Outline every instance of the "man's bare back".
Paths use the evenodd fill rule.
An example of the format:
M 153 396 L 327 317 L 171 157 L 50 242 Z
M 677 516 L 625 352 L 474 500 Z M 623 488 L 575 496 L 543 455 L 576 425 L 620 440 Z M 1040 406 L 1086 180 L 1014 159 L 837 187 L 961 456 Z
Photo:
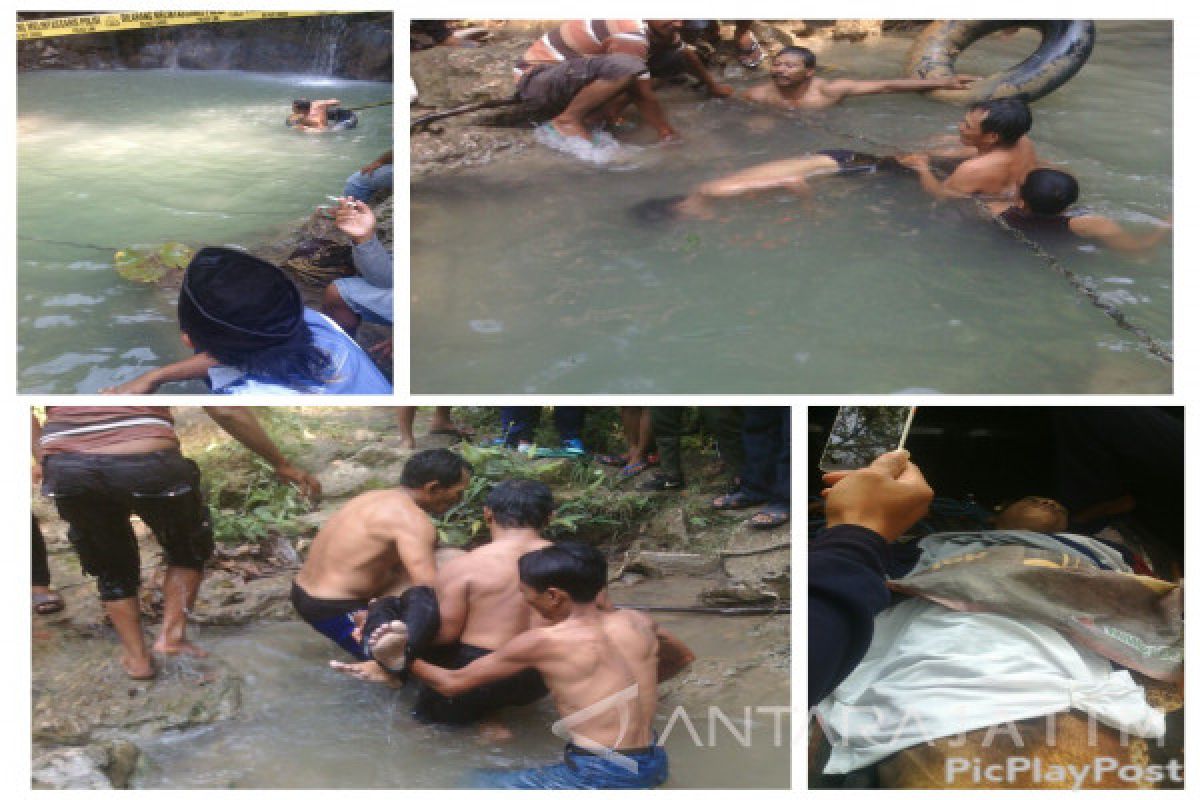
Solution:
M 487 650 L 496 650 L 519 634 L 543 622 L 525 602 L 520 591 L 516 561 L 524 554 L 551 545 L 534 530 L 524 536 L 507 536 L 501 532 L 501 538 L 471 551 L 447 564 L 438 574 L 434 586 L 438 599 L 442 621 L 437 644 L 450 644 L 457 641 Z
M 436 530 L 426 512 L 419 507 L 405 488 L 370 491 L 353 499 L 329 519 L 312 542 L 305 564 L 296 578 L 296 583 L 312 596 L 334 599 L 368 599 L 379 596 L 398 593 L 407 585 L 432 583 L 435 573 L 434 550 L 437 540 Z

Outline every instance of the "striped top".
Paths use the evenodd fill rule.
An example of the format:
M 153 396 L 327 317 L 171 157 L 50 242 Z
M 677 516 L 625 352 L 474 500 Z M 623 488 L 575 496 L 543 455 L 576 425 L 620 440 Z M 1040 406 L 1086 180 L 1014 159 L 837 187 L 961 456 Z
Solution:
M 518 77 L 533 66 L 549 64 L 590 56 L 615 54 L 619 53 L 631 55 L 643 61 L 649 59 L 651 47 L 645 22 L 641 20 L 569 20 L 540 38 L 527 49 L 515 68 Z M 673 46 L 678 47 L 679 41 L 676 35 Z
M 173 417 L 167 407 L 77 406 L 48 406 L 46 410 L 46 420 L 39 443 L 43 456 L 58 453 L 86 453 L 117 444 L 139 439 L 162 439 L 177 445 L 178 441 L 173 426 Z

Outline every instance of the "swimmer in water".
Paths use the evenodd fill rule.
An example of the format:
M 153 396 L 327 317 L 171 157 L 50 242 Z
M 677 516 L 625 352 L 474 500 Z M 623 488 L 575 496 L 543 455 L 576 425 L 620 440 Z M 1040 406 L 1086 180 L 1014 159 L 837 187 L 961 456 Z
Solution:
M 771 62 L 770 80 L 738 93 L 737 97 L 750 102 L 787 110 L 823 110 L 839 104 L 847 98 L 867 95 L 927 91 L 937 89 L 965 89 L 979 79 L 974 76 L 955 76 L 948 78 L 892 79 L 870 80 L 837 79 L 831 80 L 815 77 L 816 56 L 809 48 L 790 46 L 782 49 Z
M 667 752 L 656 743 L 652 727 L 657 705 L 657 683 L 678 673 L 695 658 L 689 648 L 660 629 L 649 616 L 639 611 L 605 609 L 599 602 L 607 582 L 606 558 L 594 546 L 566 540 L 525 554 L 518 561 L 520 591 L 529 607 L 546 623 L 518 635 L 502 647 L 458 670 L 440 668 L 419 658 L 413 665 L 413 674 L 445 696 L 451 697 L 531 668 L 540 673 L 551 693 L 569 739 L 563 763 L 534 769 L 484 772 L 476 784 L 481 788 L 539 788 L 584 789 L 653 788 L 667 780 Z
M 979 102 L 968 110 L 959 126 L 960 147 L 945 155 L 958 162 L 944 182 L 933 174 L 930 153 L 909 154 L 896 157 L 871 155 L 850 150 L 832 149 L 805 156 L 758 165 L 700 185 L 687 196 L 646 201 L 635 208 L 635 213 L 644 220 L 685 217 L 710 220 L 715 214 L 711 201 L 770 191 L 788 191 L 808 200 L 813 195 L 808 179 L 825 174 L 849 174 L 902 171 L 907 168 L 916 172 L 924 189 L 938 197 L 968 197 L 977 195 L 999 199 L 1014 196 L 1025 175 L 1037 165 L 1036 153 L 1027 133 L 1033 122 L 1028 105 L 1018 99 Z
M 1152 249 L 1168 237 L 1172 228 L 1168 221 L 1159 221 L 1159 227 L 1146 233 L 1136 234 L 1128 231 L 1115 221 L 1100 215 L 1068 212 L 1068 208 L 1078 200 L 1080 186 L 1073 176 L 1059 170 L 1041 168 L 1030 171 L 1021 185 L 1016 203 L 1002 202 L 989 203 L 989 210 L 1002 222 L 1008 226 L 1039 239 L 1060 234 L 1094 240 L 1108 248 L 1125 253 L 1137 253 Z
M 1027 135 L 1032 126 L 1032 113 L 1024 101 L 1014 98 L 978 102 L 969 107 L 958 127 L 960 139 L 966 159 L 943 181 L 932 173 L 929 153 L 915 153 L 898 157 L 900 163 L 916 172 L 925 191 L 940 199 L 978 196 L 997 199 L 1012 198 L 1028 173 L 1039 165 L 1033 143 Z
M 329 129 L 328 118 L 329 109 L 338 105 L 340 101 L 336 99 L 317 100 L 297 99 L 292 102 L 292 113 L 288 116 L 287 125 L 309 132 L 321 132 Z

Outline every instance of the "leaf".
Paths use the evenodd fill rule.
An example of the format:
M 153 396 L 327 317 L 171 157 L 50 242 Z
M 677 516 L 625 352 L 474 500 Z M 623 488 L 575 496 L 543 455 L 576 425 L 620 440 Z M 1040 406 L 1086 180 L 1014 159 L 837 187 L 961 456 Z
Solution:
M 185 245 L 177 242 L 169 242 L 157 248 L 140 245 L 120 250 L 114 255 L 114 268 L 121 277 L 134 282 L 145 283 L 153 283 L 158 281 L 172 269 L 184 269 L 192 258 L 193 251 Z

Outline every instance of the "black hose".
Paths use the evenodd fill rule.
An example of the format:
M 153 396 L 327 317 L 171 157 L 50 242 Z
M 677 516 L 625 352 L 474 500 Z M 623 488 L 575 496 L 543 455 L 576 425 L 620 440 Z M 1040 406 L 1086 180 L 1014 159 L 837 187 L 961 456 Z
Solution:
M 753 616 L 783 614 L 790 614 L 790 606 L 764 606 L 730 607 L 686 606 L 661 606 L 626 604 L 613 604 L 618 609 L 665 613 L 690 613 L 729 616 Z
M 444 110 L 426 114 L 412 121 L 410 125 L 410 132 L 416 132 L 425 126 L 435 121 L 476 111 L 492 108 L 522 104 L 521 100 L 516 93 L 506 98 L 488 100 L 477 103 L 463 105 Z

